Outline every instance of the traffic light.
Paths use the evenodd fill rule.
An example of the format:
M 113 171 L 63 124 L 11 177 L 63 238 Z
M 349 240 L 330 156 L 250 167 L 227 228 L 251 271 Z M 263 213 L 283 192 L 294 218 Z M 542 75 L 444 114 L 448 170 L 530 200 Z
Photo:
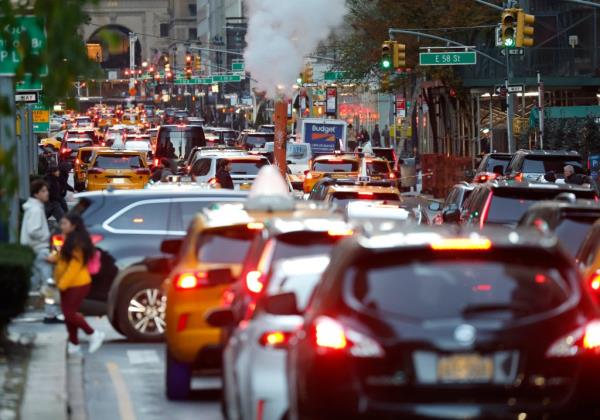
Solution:
M 406 46 L 407 45 L 395 42 L 393 44 L 393 66 L 394 68 L 405 67 L 406 65 Z
M 527 14 L 521 9 L 518 9 L 517 16 L 516 45 L 516 47 L 530 47 L 534 45 L 534 38 L 533 40 L 534 29 L 533 25 L 535 21 L 535 16 Z
M 304 74 L 303 81 L 306 83 L 312 83 L 313 81 L 313 68 L 310 64 L 306 66 L 304 70 Z
M 507 48 L 515 47 L 516 41 L 516 27 L 518 11 L 517 9 L 505 9 L 502 14 L 501 28 L 502 42 L 503 46 Z
M 382 44 L 381 49 L 381 66 L 382 70 L 387 71 L 391 70 L 392 64 L 392 53 L 393 55 L 392 49 L 393 45 L 392 41 L 386 41 Z
M 200 55 L 196 55 L 194 61 L 194 70 L 199 73 L 200 71 L 201 73 L 202 66 L 201 57 Z

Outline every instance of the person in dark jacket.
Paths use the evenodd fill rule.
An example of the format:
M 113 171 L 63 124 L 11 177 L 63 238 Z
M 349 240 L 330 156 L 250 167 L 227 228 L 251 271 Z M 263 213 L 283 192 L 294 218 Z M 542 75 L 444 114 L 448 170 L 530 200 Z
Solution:
M 372 147 L 380 147 L 381 145 L 381 133 L 380 133 L 378 124 L 376 124 L 373 132 L 371 138 L 371 143 Z
M 234 189 L 233 181 L 230 174 L 231 166 L 230 162 L 226 160 L 219 161 L 217 170 L 216 174 L 216 178 L 218 182 L 221 186 L 221 188 L 228 189 Z
M 49 195 L 49 199 L 45 205 L 46 217 L 49 218 L 53 215 L 57 222 L 61 220 L 65 213 L 62 204 L 64 199 L 61 193 L 60 174 L 59 168 L 55 165 L 49 165 L 46 175 L 44 179 L 48 185 Z
M 585 183 L 585 176 L 584 176 L 580 174 L 576 174 L 575 171 L 574 167 L 571 165 L 566 165 L 564 168 L 564 181 L 568 184 L 581 185 Z

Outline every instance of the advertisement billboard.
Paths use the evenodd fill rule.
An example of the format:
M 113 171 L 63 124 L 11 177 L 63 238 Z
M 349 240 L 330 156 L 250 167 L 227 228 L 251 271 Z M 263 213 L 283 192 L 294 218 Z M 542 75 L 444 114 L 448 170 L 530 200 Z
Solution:
M 347 126 L 346 122 L 342 120 L 324 119 L 304 119 L 302 122 L 302 138 L 305 143 L 309 143 L 313 154 L 332 153 L 337 150 L 345 150 L 346 144 L 346 132 Z

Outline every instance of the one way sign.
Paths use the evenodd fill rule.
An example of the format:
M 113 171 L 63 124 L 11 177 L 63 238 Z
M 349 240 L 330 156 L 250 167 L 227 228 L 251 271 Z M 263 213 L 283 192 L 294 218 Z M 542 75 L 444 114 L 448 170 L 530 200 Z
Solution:
M 508 85 L 508 89 L 504 92 L 513 93 L 520 93 L 524 92 L 524 85 Z M 503 89 L 504 91 L 506 89 L 504 85 L 497 85 L 499 86 L 495 86 L 495 94 L 499 95 L 503 93 Z

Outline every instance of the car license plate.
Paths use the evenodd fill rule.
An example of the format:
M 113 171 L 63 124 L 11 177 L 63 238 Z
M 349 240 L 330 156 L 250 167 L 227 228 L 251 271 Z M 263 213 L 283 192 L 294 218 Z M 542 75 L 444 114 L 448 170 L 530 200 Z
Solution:
M 112 181 L 110 181 L 114 184 L 125 184 L 125 178 L 112 178 Z
M 483 382 L 489 382 L 492 380 L 494 367 L 493 358 L 487 357 L 476 354 L 459 354 L 461 355 L 442 356 L 438 357 L 437 372 L 438 381 L 444 383 L 453 383 L 460 382 L 464 383 Z
M 251 188 L 251 184 L 245 183 L 240 185 L 240 190 L 250 190 Z

